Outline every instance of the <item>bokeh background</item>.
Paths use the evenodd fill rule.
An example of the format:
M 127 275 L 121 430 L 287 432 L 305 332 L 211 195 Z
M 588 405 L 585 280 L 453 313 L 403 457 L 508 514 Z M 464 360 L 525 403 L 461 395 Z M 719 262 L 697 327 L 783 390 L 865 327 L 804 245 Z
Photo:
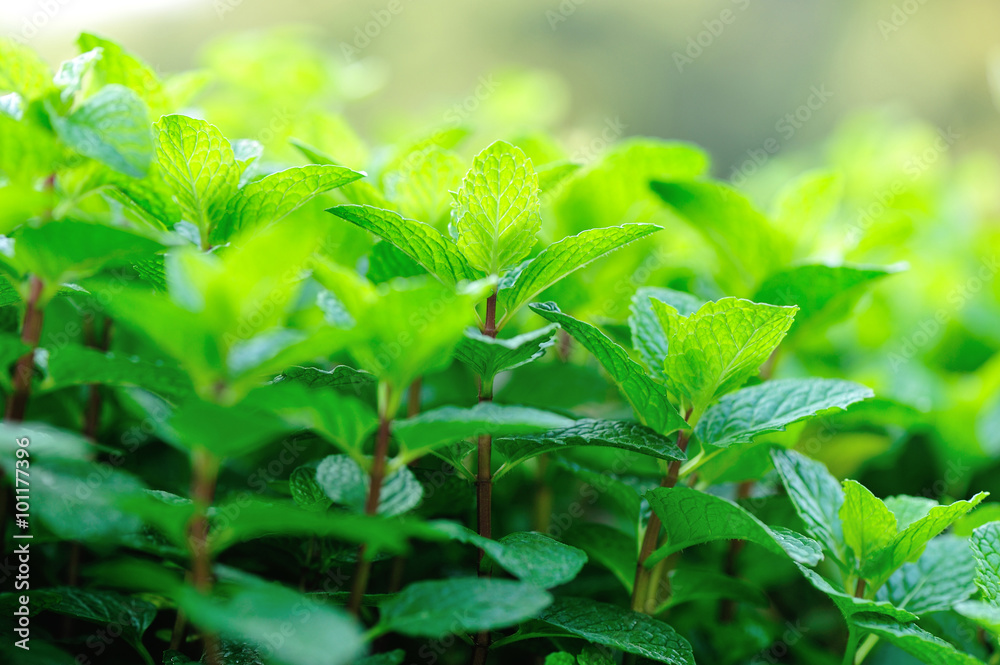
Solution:
M 710 298 L 731 295 L 754 297 L 754 286 L 730 279 L 732 268 L 692 225 L 672 215 L 644 184 L 659 173 L 639 159 L 646 148 L 614 148 L 614 143 L 640 136 L 697 143 L 712 157 L 711 175 L 739 186 L 794 244 L 787 255 L 759 254 L 730 229 L 738 259 L 759 266 L 757 278 L 797 263 L 823 261 L 893 266 L 900 271 L 846 302 L 847 317 L 790 341 L 775 374 L 845 376 L 872 386 L 881 400 L 856 414 L 863 430 L 832 434 L 817 453 L 837 474 L 858 477 L 882 496 L 902 491 L 944 498 L 984 488 L 1000 493 L 1000 262 L 1000 116 L 1000 4 L 992 0 L 716 0 L 701 2 L 629 0 L 522 0 L 463 2 L 439 0 L 143 0 L 4 0 L 0 5 L 0 33 L 25 41 L 55 64 L 78 53 L 73 40 L 84 30 L 105 34 L 141 56 L 166 78 L 170 95 L 186 113 L 207 118 L 231 138 L 252 138 L 266 144 L 265 168 L 304 161 L 288 140 L 295 137 L 379 178 L 391 163 L 392 149 L 431 132 L 469 130 L 457 150 L 466 160 L 498 137 L 515 141 L 540 165 L 568 160 L 585 165 L 569 184 L 547 200 L 542 234 L 549 240 L 596 226 L 648 220 L 666 226 L 655 251 L 638 246 L 580 275 L 590 300 L 566 291 L 552 296 L 581 317 L 612 323 L 624 320 L 631 291 L 642 284 L 667 285 Z M 346 231 L 336 260 L 362 263 L 371 245 L 366 233 Z M 541 400 L 562 390 L 533 376 Z M 597 295 L 610 284 L 628 286 L 612 300 Z

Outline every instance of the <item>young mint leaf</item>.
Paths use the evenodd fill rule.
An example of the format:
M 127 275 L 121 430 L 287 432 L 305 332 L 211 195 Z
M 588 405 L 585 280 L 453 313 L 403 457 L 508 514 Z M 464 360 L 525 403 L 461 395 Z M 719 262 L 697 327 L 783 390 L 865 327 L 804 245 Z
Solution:
M 668 350 L 668 339 L 653 308 L 652 299 L 657 299 L 674 307 L 681 316 L 690 316 L 703 305 L 704 301 L 690 294 L 659 287 L 641 287 L 636 292 L 631 301 L 628 323 L 631 334 L 633 347 L 638 351 L 649 372 L 660 380 L 664 378 L 663 369 Z
M 646 566 L 650 567 L 667 556 L 693 545 L 719 540 L 744 540 L 755 543 L 775 553 L 790 557 L 794 561 L 812 566 L 816 565 L 823 557 L 818 543 L 786 529 L 769 527 L 738 505 L 725 499 L 687 487 L 660 488 L 648 491 L 644 496 L 663 523 L 667 536 L 667 543 L 655 551 L 646 561 Z
M 513 285 L 498 292 L 498 312 L 502 312 L 500 327 L 514 315 L 523 305 L 553 284 L 575 271 L 616 250 L 662 229 L 652 224 L 628 224 L 623 226 L 593 229 L 560 240 L 546 247 L 520 270 Z
M 845 541 L 854 553 L 859 567 L 863 567 L 872 557 L 874 553 L 884 548 L 890 543 L 897 533 L 897 523 L 895 517 L 885 504 L 862 485 L 852 480 L 844 480 L 843 485 L 845 500 L 839 511 Z
M 851 619 L 856 628 L 875 635 L 896 646 L 926 663 L 932 663 L 936 665 L 985 665 L 980 660 L 957 650 L 954 646 L 911 623 L 901 623 L 876 615 L 858 614 Z
M 401 592 L 381 605 L 381 618 L 375 629 L 381 632 L 395 632 L 414 637 L 441 638 L 454 633 L 473 632 L 510 627 L 535 616 L 552 602 L 552 597 L 545 591 L 531 584 L 506 580 L 482 578 L 456 578 L 447 580 L 418 582 L 410 585 Z
M 673 665 L 695 665 L 691 645 L 670 626 L 645 614 L 629 611 L 616 606 L 580 598 L 559 598 L 538 615 L 539 621 L 577 636 L 592 643 L 614 648 L 662 663 Z
M 506 536 L 497 541 L 480 536 L 475 532 L 457 523 L 443 521 L 431 524 L 453 539 L 476 546 L 481 549 L 502 568 L 524 582 L 546 589 L 562 585 L 574 579 L 588 560 L 584 551 L 557 541 L 549 536 L 533 532 L 517 532 Z
M 861 574 L 875 587 L 880 587 L 903 563 L 916 561 L 923 552 L 927 543 L 974 508 L 988 496 L 988 492 L 981 492 L 969 500 L 958 501 L 946 506 L 938 506 L 931 508 L 927 515 L 913 522 L 893 536 L 892 540 L 886 546 L 874 553 L 861 568 Z
M 776 307 L 733 298 L 725 298 L 715 302 L 707 303 L 691 316 L 683 317 L 670 305 L 654 299 L 652 304 L 669 344 L 664 366 L 664 378 L 671 392 L 690 401 L 698 414 L 718 397 L 738 388 L 757 372 L 785 336 L 797 311 L 795 307 Z
M 494 448 L 505 457 L 505 463 L 496 475 L 497 479 L 521 462 L 539 455 L 576 446 L 593 446 L 615 448 L 670 461 L 687 459 L 685 453 L 678 448 L 674 441 L 639 423 L 624 421 L 581 419 L 568 426 L 541 433 L 499 438 L 493 442 Z
M 864 614 L 868 616 L 880 616 L 905 623 L 916 621 L 919 617 L 911 612 L 895 606 L 883 600 L 873 600 L 854 596 L 837 589 L 818 573 L 807 567 L 797 563 L 797 567 L 813 587 L 825 593 L 834 603 L 849 623 L 856 614 Z
M 506 339 L 485 335 L 474 329 L 467 330 L 455 349 L 456 358 L 472 369 L 479 377 L 490 380 L 500 372 L 516 368 L 528 363 L 542 356 L 547 348 L 555 344 L 555 334 L 558 326 L 553 324 L 541 329 Z
M 413 417 L 394 421 L 392 427 L 393 434 L 401 444 L 401 456 L 408 459 L 414 459 L 433 450 L 460 440 L 479 435 L 499 436 L 536 433 L 570 425 L 575 421 L 557 414 L 527 407 L 502 405 L 489 402 L 483 402 L 469 408 L 447 406 L 425 412 Z
M 290 168 L 254 181 L 241 188 L 229 203 L 225 221 L 218 226 L 214 239 L 224 241 L 235 233 L 245 229 L 261 229 L 277 222 L 301 207 L 318 195 L 363 178 L 365 174 L 344 167 L 328 165 L 309 165 Z
M 275 382 L 289 381 L 297 383 L 309 388 L 346 388 L 357 389 L 368 386 L 373 386 L 377 380 L 371 373 L 355 369 L 345 365 L 338 365 L 329 370 L 312 367 L 291 367 L 275 378 Z
M 30 101 L 42 96 L 52 88 L 52 74 L 50 68 L 36 52 L 26 45 L 20 43 L 9 37 L 0 37 L 0 93 L 17 93 L 23 100 Z
M 208 596 L 190 587 L 182 587 L 174 592 L 178 604 L 193 623 L 226 639 L 247 643 L 267 652 L 270 658 L 286 665 L 310 665 L 321 662 L 331 665 L 348 665 L 362 652 L 364 647 L 360 624 L 341 609 L 326 605 L 314 597 L 298 593 L 278 585 L 255 581 L 225 595 Z M 268 640 L 268 636 L 280 635 L 294 615 L 294 639 Z
M 77 95 L 83 88 L 85 77 L 92 72 L 97 61 L 102 57 L 103 53 L 102 49 L 93 49 L 86 52 L 61 64 L 53 79 L 53 83 L 60 89 L 60 99 L 66 103 L 71 103 Z
M 584 551 L 592 562 L 599 564 L 609 570 L 628 592 L 632 592 L 634 582 L 637 557 L 635 534 L 627 534 L 611 526 L 593 522 L 583 522 L 575 525 L 562 535 L 564 541 Z
M 846 562 L 846 549 L 839 512 L 844 502 L 844 492 L 839 482 L 833 477 L 822 463 L 804 456 L 794 451 L 778 448 L 771 451 L 772 461 L 799 516 L 805 524 L 809 534 L 821 542 L 826 550 L 832 553 L 842 562 Z
M 169 187 L 164 179 L 162 166 L 158 163 L 152 165 L 148 177 L 138 180 L 110 170 L 104 175 L 108 187 L 103 190 L 106 195 L 126 206 L 130 212 L 142 222 L 151 227 L 166 230 L 175 229 L 175 225 L 182 221 L 182 209 L 175 200 L 173 190 Z
M 746 443 L 766 432 L 784 431 L 788 425 L 815 415 L 828 409 L 841 408 L 875 395 L 869 388 L 853 382 L 834 379 L 778 379 L 742 389 L 724 396 L 706 411 L 695 427 L 695 434 L 702 442 L 718 447 L 726 447 L 740 443 Z
M 317 466 L 315 480 L 330 500 L 359 513 L 363 512 L 365 501 L 369 493 L 370 475 L 353 459 L 345 455 L 333 455 L 325 458 Z M 404 466 L 385 477 L 382 484 L 378 514 L 388 516 L 400 515 L 416 508 L 423 498 L 423 488 L 410 469 Z
M 990 522 L 974 530 L 970 540 L 971 551 L 976 560 L 976 573 L 975 582 L 981 591 L 984 600 L 996 607 L 1000 607 L 1000 522 Z
M 115 84 L 125 86 L 140 96 L 147 105 L 155 118 L 166 111 L 173 104 L 163 84 L 151 67 L 135 56 L 127 52 L 115 43 L 92 34 L 82 33 L 77 41 L 82 52 L 88 52 L 97 48 L 101 48 L 101 56 L 95 63 L 93 71 L 94 78 L 93 85 L 99 87 Z
M 796 316 L 796 328 L 817 321 L 829 324 L 849 314 L 849 310 L 872 282 L 898 271 L 898 268 L 852 265 L 832 265 L 817 264 L 797 266 L 785 269 L 771 275 L 762 283 L 752 300 L 759 302 L 780 305 L 796 305 L 801 309 Z
M 204 121 L 180 115 L 165 115 L 154 124 L 157 158 L 164 181 L 170 188 L 186 219 L 196 225 L 205 239 L 225 216 L 227 207 L 239 186 L 240 173 L 231 144 L 216 127 Z
M 918 497 L 902 495 L 887 498 L 884 502 L 896 518 L 898 531 L 904 529 L 912 523 L 926 516 L 931 509 L 939 505 L 935 500 L 924 497 Z
M 629 357 L 628 353 L 595 327 L 573 318 L 561 312 L 555 303 L 535 303 L 530 306 L 533 311 L 551 322 L 556 323 L 594 355 L 617 385 L 643 424 L 664 435 L 687 428 L 687 424 L 670 403 L 665 389 L 646 374 L 638 364 Z
M 103 163 L 115 170 L 135 178 L 145 177 L 153 161 L 153 143 L 147 108 L 135 92 L 120 85 L 109 85 L 99 91 L 65 117 L 51 110 L 49 114 L 54 130 L 67 145 L 79 153 Z
M 310 511 L 325 512 L 333 503 L 316 480 L 319 461 L 313 461 L 295 469 L 289 476 L 289 490 L 293 500 L 297 506 Z
M 477 274 L 453 242 L 431 226 L 418 221 L 406 219 L 394 212 L 369 206 L 341 205 L 327 211 L 370 232 L 395 246 L 437 278 L 450 285 L 476 278 Z
M 920 615 L 931 612 L 946 611 L 969 598 L 977 590 L 973 580 L 975 572 L 975 562 L 966 539 L 946 535 L 931 540 L 921 557 L 915 562 L 905 564 L 891 576 L 879 592 L 877 598 L 890 601 L 895 606 Z
M 458 235 L 457 245 L 470 264 L 482 274 L 499 276 L 519 263 L 529 255 L 541 226 L 537 177 L 530 161 L 519 148 L 499 140 L 484 150 L 477 156 L 456 195 L 453 222 Z

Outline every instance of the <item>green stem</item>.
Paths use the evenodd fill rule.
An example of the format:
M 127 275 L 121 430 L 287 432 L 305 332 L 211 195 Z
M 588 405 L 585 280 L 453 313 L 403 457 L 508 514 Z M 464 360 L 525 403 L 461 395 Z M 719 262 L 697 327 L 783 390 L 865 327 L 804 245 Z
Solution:
M 381 490 L 385 475 L 390 441 L 391 413 L 389 406 L 391 402 L 391 389 L 386 383 L 380 386 L 383 392 L 379 412 L 379 423 L 370 475 L 370 485 L 365 504 L 365 515 L 376 516 L 380 500 Z M 362 545 L 359 551 L 348 608 L 356 617 L 360 613 L 363 597 L 367 587 L 371 571 L 371 561 L 367 556 L 366 546 Z
M 859 634 L 855 628 L 851 627 L 849 634 L 848 642 L 846 647 L 842 665 L 853 665 L 855 656 L 860 638 Z
M 855 657 L 854 663 L 858 664 L 862 663 L 880 639 L 878 635 L 873 634 L 869 634 L 861 644 L 861 646 L 857 649 L 857 653 Z

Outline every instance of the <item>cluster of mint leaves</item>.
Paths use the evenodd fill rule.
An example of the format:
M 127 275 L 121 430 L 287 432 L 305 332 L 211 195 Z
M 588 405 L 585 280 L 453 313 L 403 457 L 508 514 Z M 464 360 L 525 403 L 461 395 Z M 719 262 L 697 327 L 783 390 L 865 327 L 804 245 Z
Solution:
M 980 658 L 922 626 L 924 614 L 952 609 L 996 640 L 1000 627 L 1000 535 L 995 521 L 943 536 L 985 499 L 985 494 L 943 505 L 923 497 L 878 498 L 856 481 L 838 482 L 820 463 L 768 437 L 874 397 L 866 386 L 835 378 L 770 378 L 780 350 L 807 326 L 823 326 L 849 312 L 853 297 L 896 268 L 796 263 L 795 221 L 809 214 L 809 200 L 792 198 L 778 219 L 768 219 L 731 187 L 704 177 L 707 162 L 694 147 L 648 141 L 622 145 L 598 165 L 535 164 L 520 146 L 497 140 L 467 162 L 454 150 L 457 134 L 447 130 L 400 148 L 373 178 L 300 141 L 294 145 L 311 164 L 276 170 L 263 163 L 263 147 L 255 141 L 228 139 L 208 121 L 177 113 L 171 85 L 118 45 L 84 34 L 80 54 L 53 73 L 28 47 L 0 40 L 0 166 L 2 302 L 17 321 L 0 339 L 8 404 L 0 445 L 6 484 L 16 476 L 16 439 L 29 436 L 36 489 L 32 520 L 43 541 L 92 552 L 86 585 L 73 579 L 32 591 L 33 611 L 121 627 L 121 637 L 141 663 L 404 663 L 404 648 L 376 652 L 388 637 L 417 650 L 456 635 L 468 642 L 471 663 L 535 652 L 549 663 L 609 664 L 621 658 L 685 665 L 707 648 L 678 626 L 680 605 L 726 625 L 733 610 L 767 603 L 757 586 L 730 571 L 683 565 L 685 552 L 701 553 L 720 541 L 752 544 L 754 553 L 792 569 L 842 613 L 847 630 L 845 663 L 860 663 L 882 641 L 928 663 L 981 663 Z M 621 204 L 665 207 L 701 233 L 715 253 L 718 296 L 709 301 L 662 285 L 633 289 L 626 322 L 602 328 L 543 300 L 603 256 L 630 251 L 663 228 L 644 222 L 594 226 L 543 244 L 543 197 L 574 189 L 591 215 Z M 565 409 L 496 399 L 499 380 L 562 349 L 560 365 L 598 363 L 628 408 Z M 493 528 L 524 521 L 493 500 L 494 486 L 555 485 L 548 467 L 603 491 L 611 518 L 582 521 L 560 534 Z M 265 451 L 304 435 L 313 444 L 308 460 L 292 453 L 256 492 L 223 491 Z M 731 487 L 777 477 L 795 516 L 768 523 Z M 190 491 L 180 495 L 129 459 L 156 455 L 167 448 L 189 462 Z M 330 256 L 349 223 L 378 238 L 360 267 L 341 265 Z M 299 556 L 303 579 L 296 586 L 245 558 L 249 547 Z M 388 578 L 406 555 L 437 574 L 396 584 Z M 35 662 L 67 662 L 76 639 L 53 640 Z M 459 510 L 429 512 L 432 490 L 455 489 Z M 76 325 L 72 343 L 48 343 L 52 321 Z M 326 195 L 337 202 L 322 219 L 299 213 Z M 445 552 L 461 552 L 449 576 L 433 564 Z M 449 472 L 440 484 L 424 473 L 427 459 Z M 348 581 L 327 584 L 316 576 L 343 567 Z M 584 461 L 627 459 L 624 472 Z M 141 440 L 107 437 L 133 428 Z M 574 456 L 581 451 L 608 452 L 615 458 Z M 165 621 L 174 627 L 155 637 L 150 628 Z M 610 578 L 614 591 L 586 583 Z M 5 643 L 4 657 L 24 657 Z

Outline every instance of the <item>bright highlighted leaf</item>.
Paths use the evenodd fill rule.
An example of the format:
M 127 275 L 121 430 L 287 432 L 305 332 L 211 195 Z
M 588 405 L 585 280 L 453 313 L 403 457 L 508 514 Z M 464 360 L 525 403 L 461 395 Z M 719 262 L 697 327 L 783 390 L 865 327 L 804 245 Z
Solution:
M 772 460 L 798 515 L 806 525 L 808 533 L 821 542 L 826 549 L 842 561 L 846 561 L 846 548 L 839 513 L 844 501 L 844 493 L 840 483 L 833 477 L 822 463 L 795 452 L 778 448 L 771 452 Z
M 843 484 L 845 500 L 839 511 L 845 541 L 854 553 L 859 566 L 864 565 L 875 553 L 888 545 L 896 534 L 897 526 L 896 518 L 884 503 L 863 486 L 852 480 L 846 480 Z
M 679 449 L 674 441 L 639 423 L 624 421 L 581 419 L 568 426 L 538 434 L 498 438 L 493 445 L 506 459 L 503 470 L 497 472 L 497 478 L 514 466 L 535 456 L 576 446 L 593 446 L 615 448 L 670 461 L 687 459 L 685 453 Z
M 555 334 L 558 326 L 550 325 L 538 330 L 507 339 L 493 337 L 485 335 L 474 329 L 467 330 L 454 351 L 457 358 L 476 372 L 477 376 L 490 380 L 500 372 L 512 369 L 528 363 L 542 356 L 547 348 L 551 347 L 555 342 Z
M 279 221 L 299 208 L 318 195 L 360 179 L 366 175 L 344 167 L 329 165 L 309 165 L 290 168 L 254 181 L 242 188 L 230 202 L 225 222 L 218 227 L 217 240 L 225 240 L 236 232 L 246 229 L 261 229 Z
M 654 298 L 670 305 L 676 309 L 681 316 L 690 316 L 703 305 L 704 301 L 688 293 L 657 287 L 640 287 L 632 298 L 628 321 L 631 334 L 633 347 L 638 351 L 649 372 L 654 376 L 662 380 L 664 363 L 668 349 L 668 339 L 653 308 L 652 299 Z
M 545 248 L 521 270 L 512 286 L 500 290 L 498 294 L 498 312 L 502 314 L 500 326 L 512 317 L 517 310 L 550 286 L 573 272 L 606 255 L 634 241 L 660 231 L 661 227 L 649 224 L 631 224 L 622 226 L 592 229 L 558 241 Z
M 472 266 L 485 275 L 501 275 L 529 255 L 541 226 L 537 177 L 530 161 L 520 149 L 499 140 L 477 155 L 457 194 L 453 217 L 455 227 L 458 233 L 457 245 Z
M 166 115 L 155 123 L 156 151 L 163 179 L 170 188 L 186 219 L 197 226 L 205 238 L 223 218 L 230 200 L 238 189 L 240 173 L 231 144 L 216 127 L 204 121 L 180 115 Z
M 672 627 L 645 614 L 629 611 L 616 606 L 578 598 L 559 598 L 538 616 L 539 620 L 554 627 L 568 632 L 592 643 L 603 645 L 671 665 L 694 665 L 694 658 L 691 647 Z
M 128 88 L 118 85 L 108 85 L 100 90 L 65 117 L 53 111 L 49 114 L 55 131 L 68 146 L 83 155 L 103 163 L 115 170 L 135 178 L 145 177 L 152 163 L 154 150 L 148 110 L 137 94 Z
M 810 539 L 785 529 L 769 527 L 737 504 L 716 496 L 685 487 L 663 488 L 652 489 L 644 495 L 651 507 L 662 521 L 667 535 L 667 542 L 653 553 L 646 561 L 647 567 L 674 553 L 694 545 L 719 540 L 744 540 L 758 544 L 772 552 L 790 557 L 795 562 L 813 566 L 823 559 L 819 544 Z
M 534 617 L 553 601 L 547 592 L 531 584 L 506 580 L 479 578 L 457 578 L 448 580 L 418 582 L 410 585 L 401 592 L 381 605 L 381 618 L 375 629 L 380 632 L 395 632 L 414 637 L 441 638 L 453 633 L 482 631 L 509 627 Z
M 459 282 L 475 279 L 477 274 L 453 242 L 431 226 L 415 220 L 406 219 L 394 212 L 370 206 L 354 205 L 340 205 L 327 211 L 370 232 L 395 246 L 437 278 L 449 285 L 454 285 Z
M 767 432 L 784 431 L 788 425 L 832 408 L 843 409 L 852 404 L 875 395 L 869 388 L 852 382 L 834 379 L 778 379 L 742 389 L 724 396 L 707 410 L 696 426 L 695 433 L 703 442 L 718 447 L 724 447 L 751 441 L 757 436 Z
M 725 298 L 716 302 L 708 302 L 688 317 L 682 316 L 674 307 L 653 299 L 653 305 L 669 344 L 664 366 L 664 378 L 671 392 L 692 402 L 697 412 L 719 397 L 738 388 L 756 373 L 785 336 L 795 316 L 796 308 L 771 306 L 734 298 Z
M 33 49 L 8 37 L 2 37 L 0 41 L 0 94 L 13 92 L 30 101 L 42 95 L 52 88 L 52 74 L 49 67 Z
M 556 323 L 594 355 L 618 386 L 643 424 L 664 435 L 687 428 L 687 424 L 670 403 L 665 388 L 646 374 L 638 364 L 629 357 L 628 353 L 595 327 L 562 313 L 554 303 L 531 304 L 533 311 L 549 321 Z
M 151 67 L 140 59 L 124 50 L 121 46 L 111 41 L 89 33 L 82 33 L 77 41 L 82 53 L 101 48 L 101 56 L 94 64 L 94 86 L 103 86 L 115 83 L 129 88 L 142 98 L 156 118 L 172 104 L 165 87 Z
M 982 661 L 959 651 L 952 645 L 913 624 L 904 624 L 875 615 L 860 614 L 853 617 L 852 622 L 856 628 L 879 637 L 907 652 L 924 662 L 936 665 L 983 665 Z
M 976 529 L 970 539 L 971 550 L 976 560 L 976 577 L 975 582 L 982 592 L 983 599 L 996 607 L 1000 607 L 1000 522 L 991 522 Z

